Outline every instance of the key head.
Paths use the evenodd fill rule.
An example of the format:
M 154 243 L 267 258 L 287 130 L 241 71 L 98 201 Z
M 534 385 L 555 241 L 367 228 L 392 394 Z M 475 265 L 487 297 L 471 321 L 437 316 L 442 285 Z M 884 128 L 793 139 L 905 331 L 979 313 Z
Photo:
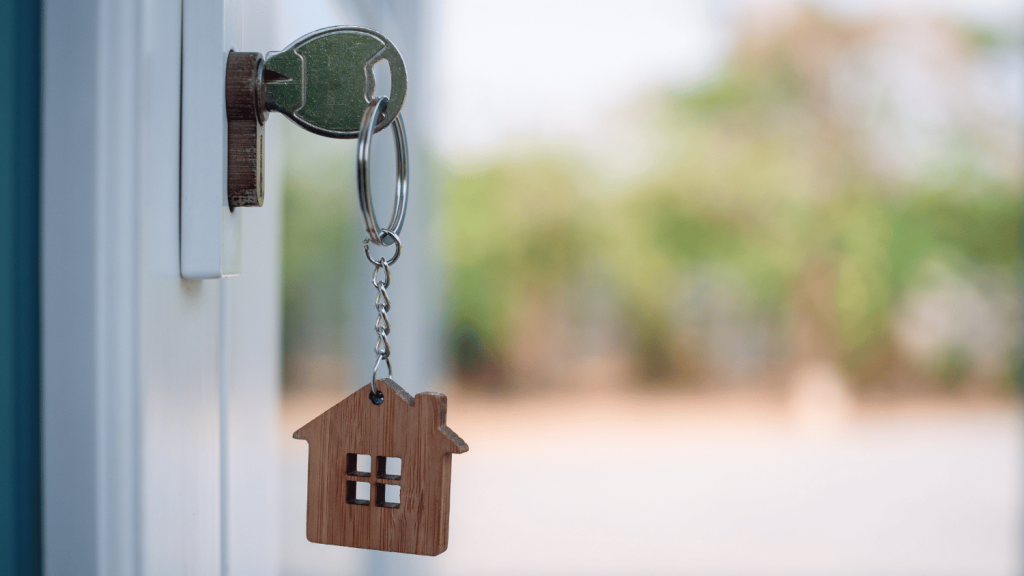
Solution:
M 391 123 L 400 111 L 406 95 L 407 81 L 405 65 L 396 47 L 380 33 L 366 28 L 349 26 L 340 26 L 322 29 L 302 37 L 282 51 L 268 53 L 263 74 L 267 108 L 282 113 L 307 130 L 321 135 L 338 138 L 354 138 L 358 136 L 360 119 L 376 88 L 372 67 L 384 59 L 390 67 L 391 87 L 385 116 L 375 130 L 380 131 Z

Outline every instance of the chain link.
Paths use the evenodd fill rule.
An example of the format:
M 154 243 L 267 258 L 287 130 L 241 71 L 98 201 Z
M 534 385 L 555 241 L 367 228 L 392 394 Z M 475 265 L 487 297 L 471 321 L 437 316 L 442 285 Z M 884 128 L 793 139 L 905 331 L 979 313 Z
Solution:
M 390 267 L 382 256 L 376 264 L 372 279 L 372 283 L 377 292 L 375 307 L 377 314 L 375 325 L 375 332 L 378 336 L 374 351 L 379 360 L 386 360 L 390 358 L 391 349 L 388 339 L 391 329 L 391 325 L 387 314 L 390 310 L 390 300 L 387 293 L 387 289 L 390 284 Z M 378 278 L 378 274 L 383 269 L 385 273 L 383 279 Z
M 401 253 L 401 244 L 397 234 L 384 229 L 382 236 L 390 236 L 394 241 L 395 253 L 389 260 L 382 256 L 376 260 L 371 258 L 369 252 L 369 240 L 364 240 L 364 251 L 367 258 L 374 267 L 371 281 L 377 293 L 374 306 L 377 316 L 374 328 L 377 338 L 374 348 L 376 360 L 371 381 L 371 400 L 376 404 L 383 402 L 383 395 L 377 388 L 376 383 L 381 362 L 386 364 L 389 379 L 393 375 L 390 357 L 391 349 L 388 337 L 391 331 L 391 324 L 387 314 L 391 308 L 391 302 L 387 292 L 391 282 L 391 275 L 390 266 L 396 262 Z

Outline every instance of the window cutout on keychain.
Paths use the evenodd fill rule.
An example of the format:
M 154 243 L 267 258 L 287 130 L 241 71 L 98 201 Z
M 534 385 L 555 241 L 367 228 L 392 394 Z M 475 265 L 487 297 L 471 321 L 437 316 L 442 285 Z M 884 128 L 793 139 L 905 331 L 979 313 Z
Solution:
M 369 477 L 371 473 L 371 464 L 372 460 L 370 455 L 349 453 L 347 456 L 347 464 L 346 468 L 349 476 Z
M 401 458 L 378 456 L 378 475 L 380 478 L 396 480 L 401 479 L 401 469 L 402 463 Z
M 368 506 L 370 503 L 370 482 L 354 481 L 349 480 L 346 484 L 346 501 L 351 504 Z
M 401 485 L 381 484 L 377 483 L 377 490 L 376 505 L 380 507 L 393 508 L 399 508 L 401 496 Z

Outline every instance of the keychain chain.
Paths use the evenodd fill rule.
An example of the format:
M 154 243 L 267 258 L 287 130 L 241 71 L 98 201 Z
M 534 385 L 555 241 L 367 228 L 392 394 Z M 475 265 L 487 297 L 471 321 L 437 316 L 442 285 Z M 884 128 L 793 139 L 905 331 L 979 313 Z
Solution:
M 364 240 L 364 252 L 368 261 L 374 265 L 371 281 L 377 292 L 374 307 L 377 313 L 377 318 L 375 324 L 375 332 L 377 336 L 374 352 L 376 356 L 371 383 L 371 390 L 370 399 L 375 404 L 380 404 L 383 400 L 383 394 L 377 389 L 376 384 L 379 369 L 382 361 L 386 364 L 389 379 L 393 373 L 390 357 L 391 349 L 388 337 L 391 330 L 391 326 L 388 316 L 391 307 L 391 303 L 387 291 L 391 281 L 391 273 L 390 268 L 398 259 L 401 253 L 401 244 L 397 235 L 389 230 L 381 230 L 381 237 L 389 237 L 394 240 L 395 253 L 389 260 L 382 256 L 375 261 L 369 254 L 369 239 Z
M 394 137 L 396 156 L 396 177 L 395 202 L 390 221 L 386 227 L 379 226 L 374 211 L 369 182 L 369 158 L 372 135 L 384 121 L 389 100 L 385 97 L 375 97 L 370 101 L 361 118 L 357 147 L 356 179 L 360 206 L 367 235 L 364 241 L 364 252 L 367 259 L 374 267 L 372 283 L 377 292 L 375 307 L 377 318 L 375 323 L 376 343 L 373 350 L 376 356 L 371 384 L 370 400 L 378 405 L 384 401 L 384 394 L 376 387 L 377 375 L 382 361 L 387 365 L 389 379 L 392 375 L 391 350 L 388 338 L 391 328 L 388 316 L 391 306 L 387 291 L 391 281 L 390 267 L 395 264 L 401 253 L 401 244 L 398 236 L 404 223 L 408 193 L 408 153 L 404 128 L 400 114 L 396 115 L 391 125 Z M 370 256 L 369 247 L 371 243 L 381 246 L 394 245 L 395 252 L 390 259 L 380 258 L 375 260 Z

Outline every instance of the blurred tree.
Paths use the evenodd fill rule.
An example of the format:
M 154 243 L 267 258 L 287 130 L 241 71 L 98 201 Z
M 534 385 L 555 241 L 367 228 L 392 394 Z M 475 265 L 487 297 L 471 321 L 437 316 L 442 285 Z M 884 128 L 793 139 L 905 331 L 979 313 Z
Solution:
M 361 227 L 351 206 L 338 200 L 339 184 L 352 181 L 350 164 L 338 162 L 344 142 L 328 141 L 286 124 L 285 134 L 289 142 L 285 176 L 283 238 L 283 336 L 285 384 L 291 386 L 336 381 L 340 376 L 339 363 L 343 338 L 343 322 L 350 311 L 345 306 L 354 281 L 345 274 L 357 264 L 355 259 L 363 257 L 353 248 L 351 238 L 360 238 Z
M 720 74 L 695 87 L 666 96 L 651 131 L 661 150 L 654 167 L 610 195 L 587 194 L 586 163 L 557 158 L 499 160 L 483 170 L 450 174 L 447 218 L 454 227 L 449 246 L 453 259 L 450 335 L 460 376 L 498 384 L 514 380 L 516 339 L 536 332 L 518 324 L 529 301 L 540 302 L 546 313 L 531 316 L 533 323 L 555 319 L 586 291 L 614 294 L 620 330 L 627 332 L 639 380 L 684 380 L 717 376 L 694 357 L 709 353 L 699 334 L 676 325 L 671 308 L 690 277 L 725 268 L 740 276 L 752 319 L 768 321 L 774 339 L 787 344 L 768 348 L 767 368 L 822 359 L 845 369 L 858 385 L 891 387 L 912 380 L 922 386 L 931 378 L 949 388 L 965 381 L 971 370 L 971 358 L 962 349 L 944 353 L 931 367 L 914 365 L 901 349 L 893 326 L 901 308 L 925 279 L 924 269 L 937 263 L 965 278 L 999 278 L 1011 293 L 1020 271 L 1017 237 L 1021 210 L 1021 162 L 991 162 L 1020 144 L 1018 123 L 980 121 L 974 112 L 984 106 L 954 82 L 983 64 L 995 34 L 933 22 L 836 20 L 808 8 L 775 21 L 752 20 Z M 907 103 L 891 102 L 891 57 L 909 47 L 897 41 L 910 25 L 923 38 L 930 58 L 915 62 L 938 84 L 917 86 L 917 96 L 947 110 L 939 125 L 915 136 Z M 926 154 L 879 145 L 892 140 L 913 141 L 924 137 Z M 547 346 L 552 362 L 564 361 L 572 342 Z

